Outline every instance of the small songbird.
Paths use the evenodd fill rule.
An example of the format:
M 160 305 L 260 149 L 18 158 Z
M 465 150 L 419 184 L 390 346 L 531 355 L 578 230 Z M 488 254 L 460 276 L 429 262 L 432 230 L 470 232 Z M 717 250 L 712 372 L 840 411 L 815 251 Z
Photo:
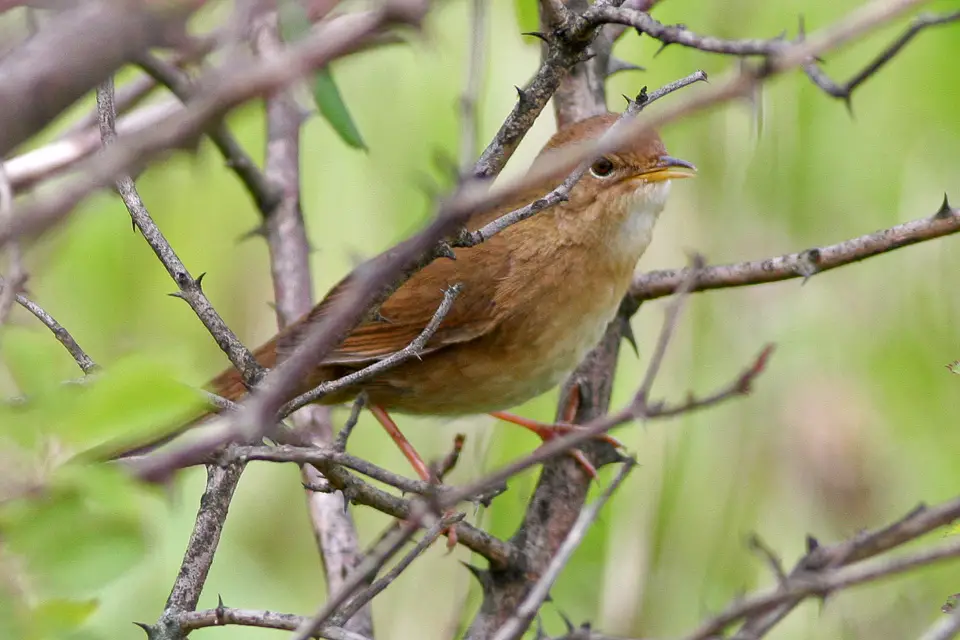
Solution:
M 598 342 L 626 293 L 637 263 L 651 241 L 652 230 L 666 202 L 672 180 L 695 176 L 694 165 L 668 155 L 660 137 L 654 132 L 634 144 L 598 159 L 570 192 L 568 200 L 509 227 L 476 247 L 454 249 L 455 260 L 439 258 L 417 273 L 382 303 L 378 317 L 357 326 L 341 345 L 316 366 L 296 394 L 362 368 L 407 346 L 421 333 L 438 308 L 448 287 L 459 283 L 461 292 L 421 354 L 364 382 L 322 398 L 324 404 L 344 404 L 365 390 L 369 407 L 424 479 L 430 479 L 429 470 L 400 432 L 388 413 L 446 416 L 486 413 L 530 429 L 545 439 L 570 431 L 570 425 L 545 425 L 502 412 L 551 389 L 570 373 Z M 314 309 L 254 352 L 263 367 L 276 367 L 278 343 L 285 351 L 294 348 L 310 323 L 323 316 L 349 280 L 348 275 Z M 547 151 L 600 137 L 619 117 L 612 113 L 577 122 L 556 132 L 536 160 Z M 466 227 L 473 230 L 544 195 L 560 180 L 531 189 L 511 202 L 472 217 Z M 211 381 L 210 390 L 233 401 L 248 393 L 237 370 L 230 368 Z

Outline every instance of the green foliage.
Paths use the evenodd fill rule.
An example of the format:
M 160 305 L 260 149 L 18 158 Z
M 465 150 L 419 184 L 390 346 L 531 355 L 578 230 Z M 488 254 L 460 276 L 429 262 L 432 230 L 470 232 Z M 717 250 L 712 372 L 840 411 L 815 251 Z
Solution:
M 343 99 L 329 67 L 324 67 L 316 72 L 313 78 L 312 95 L 320 113 L 327 121 L 345 143 L 351 147 L 366 150 L 366 146 L 354 121 Z M 283 0 L 279 5 L 278 13 L 282 38 L 288 42 L 292 42 L 304 36 L 310 29 L 310 23 L 304 8 L 298 0 Z

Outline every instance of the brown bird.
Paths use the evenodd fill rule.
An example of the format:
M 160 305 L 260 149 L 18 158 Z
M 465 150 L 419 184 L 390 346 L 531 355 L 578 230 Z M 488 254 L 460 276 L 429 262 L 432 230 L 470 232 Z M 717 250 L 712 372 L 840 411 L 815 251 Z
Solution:
M 342 404 L 365 390 L 371 410 L 425 481 L 432 474 L 389 416 L 391 412 L 439 416 L 486 413 L 532 430 L 545 440 L 571 430 L 570 424 L 545 425 L 503 412 L 551 389 L 569 374 L 598 342 L 627 291 L 636 265 L 650 242 L 652 230 L 666 202 L 672 180 L 694 176 L 694 165 L 668 155 L 659 136 L 654 132 L 633 145 L 599 159 L 571 190 L 568 200 L 516 224 L 475 247 L 454 249 L 456 260 L 438 259 L 417 273 L 382 304 L 379 317 L 358 325 L 339 347 L 318 364 L 296 394 L 362 368 L 407 346 L 426 326 L 444 298 L 444 290 L 459 282 L 462 290 L 421 355 L 357 385 L 322 398 L 323 404 Z M 309 324 L 325 314 L 350 276 L 332 289 L 314 309 L 254 352 L 263 367 L 276 367 L 278 343 L 286 350 L 296 346 Z M 540 153 L 601 136 L 619 117 L 614 113 L 579 121 L 557 132 Z M 473 217 L 466 226 L 470 231 L 547 193 L 559 180 L 530 190 L 512 202 Z M 210 390 L 233 401 L 248 393 L 237 370 L 230 368 L 211 381 Z M 583 455 L 577 458 L 591 471 Z

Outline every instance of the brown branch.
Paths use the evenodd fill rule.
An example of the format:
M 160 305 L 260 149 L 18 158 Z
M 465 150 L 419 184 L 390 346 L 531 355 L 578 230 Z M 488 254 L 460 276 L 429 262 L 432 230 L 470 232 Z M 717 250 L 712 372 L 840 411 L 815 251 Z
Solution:
M 261 173 L 240 148 L 239 154 L 231 148 L 238 145 L 228 135 L 224 124 L 219 126 L 212 139 L 232 167 L 239 158 L 241 167 L 252 166 L 253 170 L 237 172 L 264 215 L 264 229 L 269 250 L 278 328 L 282 329 L 309 311 L 313 303 L 313 285 L 310 272 L 310 248 L 300 200 L 300 134 L 304 116 L 291 90 L 271 94 L 266 101 L 266 125 L 265 176 Z M 361 560 L 359 539 L 354 521 L 341 494 L 312 491 L 307 488 L 305 494 L 311 524 L 323 567 L 327 593 L 337 592 L 342 588 L 345 577 Z M 329 445 L 333 438 L 330 408 L 314 405 L 292 413 L 291 420 L 300 438 L 310 445 Z M 265 12 L 254 18 L 252 42 L 255 54 L 261 58 L 275 56 L 282 48 L 276 12 Z M 373 639 L 374 635 L 372 612 L 367 606 L 342 624 L 345 630 Z M 308 488 L 326 480 L 315 466 L 301 463 L 301 482 Z
M 46 145 L 25 152 L 8 160 L 4 164 L 15 191 L 22 191 L 43 180 L 56 176 L 80 162 L 102 148 L 101 136 L 98 129 L 94 128 L 72 133 Z M 151 127 L 173 113 L 181 111 L 182 107 L 175 100 L 162 100 L 140 108 L 117 119 L 117 133 L 122 137 Z
M 0 288 L 0 328 L 5 324 L 18 294 L 26 280 L 26 274 L 23 267 L 20 242 L 12 242 L 7 249 L 9 257 L 9 267 L 6 278 L 6 285 Z M 9 221 L 12 215 L 13 199 L 13 189 L 8 175 L 4 167 L 0 165 L 0 223 Z
M 936 214 L 838 243 L 763 260 L 705 267 L 698 275 L 694 291 L 746 286 L 797 278 L 807 279 L 816 274 L 840 267 L 907 246 L 960 232 L 960 210 L 951 207 L 945 197 L 943 204 Z M 630 294 L 636 301 L 645 301 L 672 294 L 688 275 L 688 268 L 647 272 L 637 276 L 631 285 Z
M 220 626 L 233 625 L 293 631 L 306 622 L 307 618 L 299 615 L 262 610 L 247 610 L 220 606 L 214 609 L 181 613 L 176 619 L 181 631 L 185 634 L 198 629 Z M 328 640 L 370 640 L 365 637 L 338 627 L 328 625 L 318 630 L 317 635 Z

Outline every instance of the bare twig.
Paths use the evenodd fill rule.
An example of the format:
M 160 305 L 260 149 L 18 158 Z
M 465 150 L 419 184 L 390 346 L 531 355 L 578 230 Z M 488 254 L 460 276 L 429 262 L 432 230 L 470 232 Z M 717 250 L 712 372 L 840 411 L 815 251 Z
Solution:
M 263 369 L 250 352 L 231 331 L 206 297 L 201 288 L 202 275 L 198 279 L 193 278 L 153 220 L 141 199 L 132 178 L 128 175 L 119 177 L 116 187 L 134 223 L 180 289 L 176 296 L 187 302 L 224 352 L 250 386 L 255 385 L 263 374 Z M 108 80 L 97 89 L 97 102 L 100 115 L 100 128 L 104 146 L 108 148 L 116 143 L 116 113 L 113 99 L 114 91 L 112 78 Z
M 610 484 L 593 503 L 583 509 L 543 574 L 538 580 L 522 603 L 495 635 L 493 640 L 519 640 L 523 635 L 536 614 L 549 595 L 549 591 L 599 515 L 600 511 L 613 493 L 620 485 L 636 464 L 632 459 L 622 464 L 620 470 Z
M 156 634 L 149 637 L 159 640 L 180 640 L 186 637 L 186 630 L 182 630 L 178 621 L 181 614 L 195 609 L 214 558 L 232 497 L 243 470 L 243 464 L 232 464 L 227 466 L 213 465 L 207 466 L 207 482 L 195 523 L 184 557 L 162 615 L 153 629 Z
M 291 90 L 273 93 L 266 99 L 266 123 L 267 133 L 265 177 L 240 148 L 239 155 L 230 147 L 237 143 L 227 136 L 225 125 L 219 127 L 213 139 L 226 158 L 240 158 L 242 167 L 248 163 L 253 169 L 238 173 L 257 203 L 264 218 L 264 230 L 270 254 L 271 273 L 275 295 L 278 328 L 282 329 L 310 311 L 313 301 L 313 286 L 310 270 L 310 248 L 300 200 L 301 185 L 299 140 L 304 116 Z M 328 593 L 341 590 L 346 574 L 360 562 L 360 544 L 354 520 L 348 509 L 346 497 L 341 494 L 306 490 L 305 495 L 312 528 L 322 562 Z M 330 407 L 310 406 L 293 413 L 291 420 L 302 439 L 313 445 L 327 445 L 333 440 Z M 262 57 L 275 56 L 282 48 L 277 11 L 266 11 L 254 17 L 252 43 L 255 55 Z M 366 607 L 343 624 L 345 629 L 373 639 L 374 635 L 372 612 Z M 307 487 L 325 483 L 326 479 L 314 465 L 301 464 L 301 483 Z
M 894 58 L 915 36 L 928 27 L 943 25 L 954 22 L 960 21 L 960 11 L 944 14 L 928 14 L 917 16 L 905 32 L 880 53 L 877 57 L 860 71 L 843 84 L 839 84 L 829 78 L 816 62 L 810 62 L 804 65 L 804 71 L 813 82 L 822 90 L 831 96 L 846 101 L 849 107 L 852 92 Z
M 449 312 L 462 287 L 458 282 L 444 291 L 444 298 L 429 322 L 420 334 L 404 348 L 360 370 L 319 386 L 294 398 L 281 407 L 279 414 L 281 418 L 298 409 L 338 390 L 355 385 L 413 358 L 418 357 Z
M 633 419 L 655 419 L 671 417 L 706 407 L 736 396 L 749 393 L 753 381 L 764 371 L 771 350 L 768 346 L 732 383 L 719 392 L 708 397 L 706 401 L 689 400 L 677 406 L 645 402 L 637 395 L 631 404 L 613 414 L 599 418 L 569 434 L 550 440 L 526 457 L 508 464 L 476 481 L 445 493 L 438 500 L 441 506 L 450 506 L 479 493 L 488 487 L 498 484 L 521 471 L 579 446 L 593 438 Z
M 195 96 L 190 106 L 158 122 L 154 126 L 119 141 L 104 152 L 86 162 L 78 178 L 38 197 L 15 213 L 12 224 L 0 226 L 0 246 L 14 237 L 39 233 L 58 221 L 94 191 L 113 184 L 119 175 L 134 174 L 154 157 L 195 140 L 205 131 L 209 124 L 244 102 L 287 86 L 313 70 L 324 66 L 334 59 L 349 54 L 387 27 L 396 23 L 417 24 L 426 10 L 426 3 L 395 0 L 373 10 L 340 16 L 331 20 L 276 56 L 252 64 L 239 61 L 226 69 L 210 73 L 210 77 L 202 77 L 198 83 L 212 88 Z
M 785 587 L 777 586 L 744 598 L 713 618 L 694 633 L 688 636 L 687 640 L 707 640 L 714 637 L 730 624 L 755 613 L 765 612 L 780 604 L 809 596 L 826 594 L 832 591 L 874 581 L 947 559 L 960 556 L 960 540 L 953 540 L 948 543 L 892 559 L 879 559 L 821 572 L 790 575 Z M 735 638 L 743 640 L 747 637 L 736 634 Z
M 293 640 L 309 640 L 345 602 L 391 558 L 398 553 L 405 543 L 414 535 L 426 513 L 422 512 L 378 543 L 346 579 L 340 590 L 330 596 L 317 613 L 298 627 L 293 636 Z M 442 527 L 442 521 L 434 521 L 431 528 Z
M 97 365 L 80 346 L 69 332 L 41 307 L 22 294 L 16 294 L 15 301 L 29 311 L 49 329 L 64 347 L 85 374 L 91 373 L 97 369 Z M 0 290 L 5 289 L 6 283 L 0 278 Z
M 307 620 L 304 616 L 270 611 L 238 609 L 221 606 L 213 609 L 183 613 L 176 617 L 181 631 L 185 633 L 198 629 L 217 626 L 236 625 L 281 630 L 294 631 Z M 328 625 L 318 630 L 317 635 L 328 640 L 370 640 L 365 637 L 338 627 Z
M 403 571 L 440 537 L 445 529 L 461 521 L 465 514 L 459 513 L 443 519 L 428 530 L 417 544 L 387 572 L 344 604 L 340 610 L 330 618 L 334 625 L 340 625 L 349 620 L 363 607 L 395 581 Z
M 488 12 L 489 0 L 471 0 L 471 14 L 469 27 L 471 35 L 467 61 L 466 84 L 460 99 L 460 159 L 459 166 L 461 175 L 467 175 L 474 163 L 479 132 L 478 103 L 485 73 Z
M 677 295 L 666 310 L 664 322 L 652 356 L 639 389 L 636 395 L 646 404 L 674 331 L 678 323 L 680 313 L 687 296 L 695 285 L 699 274 L 705 264 L 701 256 L 693 256 L 693 264 L 686 279 L 677 290 Z
M 795 278 L 804 278 L 907 246 L 960 232 L 960 210 L 951 207 L 945 198 L 942 206 L 936 214 L 862 236 L 834 244 L 763 260 L 705 267 L 699 273 L 693 292 L 723 288 L 746 286 Z M 635 277 L 629 292 L 635 299 L 645 301 L 671 294 L 687 279 L 689 269 L 678 269 L 647 272 Z
M 53 17 L 37 33 L 0 60 L 0 113 L 4 113 L 4 125 L 0 130 L 0 158 L 9 155 L 10 151 L 42 128 L 94 86 L 113 74 L 115 70 L 127 63 L 140 51 L 163 43 L 178 26 L 182 30 L 183 22 L 203 3 L 195 0 L 180 0 L 164 4 L 162 9 L 151 3 L 129 3 L 120 5 L 104 0 L 81 3 Z
M 236 174 L 265 218 L 280 204 L 283 195 L 281 186 L 272 181 L 260 169 L 230 132 L 224 123 L 220 123 L 210 131 L 209 137 L 225 160 L 228 168 Z M 174 65 L 148 53 L 138 57 L 138 65 L 157 82 L 168 87 L 181 102 L 187 104 L 195 92 L 190 77 Z M 299 109 L 295 117 L 300 120 Z

